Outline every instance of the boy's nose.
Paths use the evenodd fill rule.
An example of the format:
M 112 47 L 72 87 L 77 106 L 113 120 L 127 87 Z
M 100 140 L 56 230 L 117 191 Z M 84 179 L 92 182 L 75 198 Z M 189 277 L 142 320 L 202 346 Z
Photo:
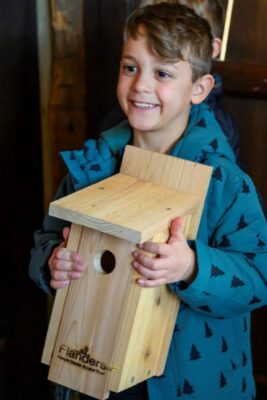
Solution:
M 151 80 L 147 75 L 143 73 L 139 73 L 136 77 L 133 84 L 134 90 L 138 92 L 151 92 L 152 88 L 152 84 Z

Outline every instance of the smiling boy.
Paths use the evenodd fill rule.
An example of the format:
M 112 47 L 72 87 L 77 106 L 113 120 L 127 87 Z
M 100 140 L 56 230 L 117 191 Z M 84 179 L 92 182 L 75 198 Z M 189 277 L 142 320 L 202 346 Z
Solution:
M 63 152 L 62 156 L 70 172 L 59 189 L 57 197 L 62 197 L 73 191 L 89 185 L 113 174 L 118 170 L 125 146 L 130 143 L 142 148 L 213 166 L 213 173 L 197 239 L 189 243 L 185 240 L 179 215 L 171 224 L 168 243 L 140 243 L 133 255 L 133 266 L 141 275 L 137 283 L 144 287 L 153 287 L 165 284 L 182 300 L 163 376 L 150 378 L 147 382 L 117 394 L 111 392 L 110 399 L 161 400 L 187 399 L 200 400 L 255 400 L 255 387 L 253 377 L 250 344 L 250 311 L 267 304 L 267 251 L 267 227 L 253 184 L 248 176 L 236 166 L 234 154 L 208 106 L 202 103 L 213 86 L 213 79 L 209 72 L 212 54 L 212 38 L 208 23 L 193 13 L 189 8 L 176 4 L 163 3 L 138 9 L 127 20 L 117 93 L 119 101 L 129 120 L 103 133 L 99 141 L 87 140 L 83 150 Z M 85 267 L 80 255 L 67 250 L 66 245 L 69 230 L 66 223 L 55 218 L 46 216 L 42 229 L 35 233 L 35 247 L 32 251 L 30 270 L 31 277 L 47 292 L 66 286 L 73 279 L 79 279 Z M 153 253 L 156 257 L 148 257 L 140 249 Z M 81 395 L 85 400 L 91 397 Z
M 134 145 L 163 153 L 167 153 L 177 141 L 184 131 L 187 125 L 191 104 L 198 104 L 207 96 L 213 85 L 213 79 L 211 75 L 207 74 L 194 81 L 192 79 L 192 69 L 186 54 L 182 55 L 185 59 L 181 59 L 176 62 L 167 61 L 150 50 L 145 27 L 141 25 L 135 39 L 129 36 L 126 41 L 124 46 L 117 90 L 117 95 L 122 109 L 127 116 L 129 123 L 134 130 Z

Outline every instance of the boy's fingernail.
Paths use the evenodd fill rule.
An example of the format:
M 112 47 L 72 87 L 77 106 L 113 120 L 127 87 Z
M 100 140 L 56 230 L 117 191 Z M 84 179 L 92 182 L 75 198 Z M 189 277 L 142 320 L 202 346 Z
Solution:
M 73 264 L 73 270 L 78 271 L 82 271 L 83 269 L 83 265 L 78 263 L 74 263 L 76 264 Z
M 138 279 L 137 282 L 140 286 L 144 286 L 144 280 L 140 279 Z
M 76 272 L 72 272 L 71 275 L 71 279 L 75 280 L 80 278 L 81 276 L 81 275 L 77 270 Z

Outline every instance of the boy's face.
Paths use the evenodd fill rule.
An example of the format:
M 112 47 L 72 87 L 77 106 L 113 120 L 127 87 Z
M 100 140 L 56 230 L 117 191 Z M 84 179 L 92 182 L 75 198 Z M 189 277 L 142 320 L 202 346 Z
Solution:
M 119 78 L 117 89 L 117 95 L 121 106 L 124 112 L 127 116 L 130 124 L 135 132 L 155 132 L 164 133 L 163 140 L 167 139 L 166 135 L 176 132 L 182 134 L 187 124 L 194 85 L 192 82 L 192 74 L 191 67 L 188 61 L 180 61 L 176 63 L 166 63 L 150 51 L 147 45 L 146 36 L 139 36 L 137 40 L 128 38 L 125 43 L 121 62 Z

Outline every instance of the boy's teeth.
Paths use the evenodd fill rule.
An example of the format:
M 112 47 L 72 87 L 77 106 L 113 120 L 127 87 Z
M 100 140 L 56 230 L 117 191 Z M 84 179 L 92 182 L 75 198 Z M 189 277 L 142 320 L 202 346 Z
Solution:
M 145 109 L 151 109 L 155 107 L 155 105 L 154 104 L 142 103 L 138 102 L 134 102 L 134 105 L 137 107 Z

